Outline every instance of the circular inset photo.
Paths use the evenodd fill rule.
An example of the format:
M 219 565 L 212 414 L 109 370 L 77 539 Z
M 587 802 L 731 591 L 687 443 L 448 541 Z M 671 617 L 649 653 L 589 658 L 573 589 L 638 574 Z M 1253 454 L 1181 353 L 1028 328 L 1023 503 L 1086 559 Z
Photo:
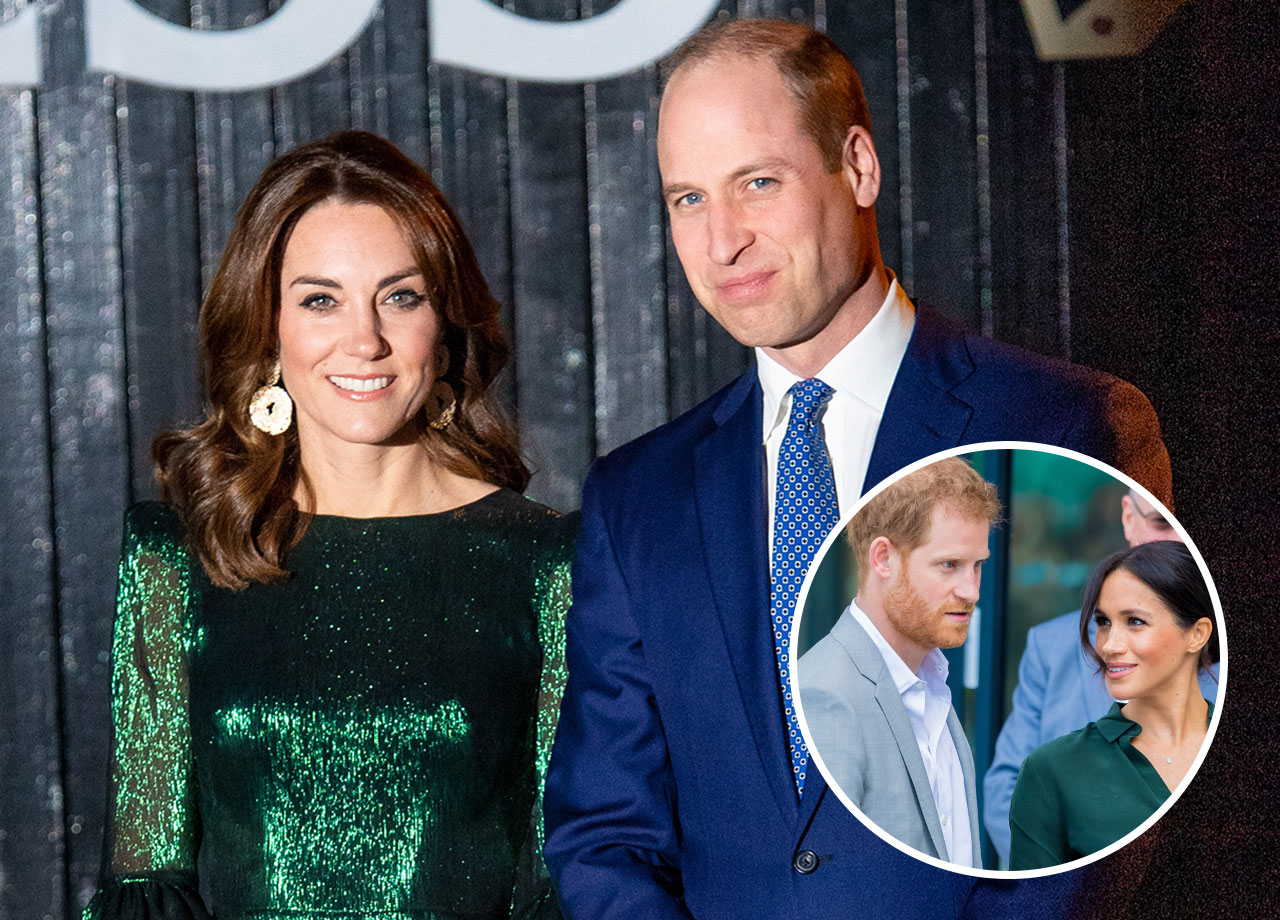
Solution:
M 1171 511 L 1125 474 L 1079 453 L 1025 442 L 990 442 L 944 451 L 906 467 L 861 498 L 826 539 L 801 591 L 794 630 L 797 657 L 791 687 L 811 761 L 846 807 L 883 839 L 932 865 L 983 877 L 1033 877 L 1079 867 L 1124 846 L 1161 818 L 1191 781 L 1215 734 L 1226 682 L 1226 645 L 1220 601 L 1203 558 Z

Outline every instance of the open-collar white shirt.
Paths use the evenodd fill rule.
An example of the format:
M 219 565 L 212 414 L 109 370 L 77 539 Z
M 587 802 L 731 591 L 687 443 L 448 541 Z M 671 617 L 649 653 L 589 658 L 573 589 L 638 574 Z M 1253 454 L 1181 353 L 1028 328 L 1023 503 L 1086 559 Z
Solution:
M 948 663 L 942 652 L 935 648 L 927 653 L 918 672 L 913 672 L 855 601 L 847 609 L 879 650 L 907 712 L 925 767 L 947 850 L 947 861 L 966 866 L 975 866 L 964 777 L 959 754 L 947 726 L 948 715 L 951 709 L 951 694 L 947 683 Z
M 839 508 L 850 509 L 860 496 L 875 440 L 892 385 L 913 332 L 915 309 L 893 276 L 884 302 L 868 324 L 828 362 L 816 376 L 835 391 L 822 417 L 823 435 L 832 464 Z M 790 388 L 801 379 L 768 356 L 761 347 L 756 349 L 757 370 L 763 393 L 763 440 L 766 452 L 766 494 L 768 506 L 769 547 L 772 547 L 778 459 L 791 408 Z

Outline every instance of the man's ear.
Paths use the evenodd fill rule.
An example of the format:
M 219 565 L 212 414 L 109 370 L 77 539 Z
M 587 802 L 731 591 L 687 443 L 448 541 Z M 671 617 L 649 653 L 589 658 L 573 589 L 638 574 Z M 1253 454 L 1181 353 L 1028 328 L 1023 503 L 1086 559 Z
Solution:
M 1122 509 L 1121 520 L 1123 535 L 1126 542 L 1133 546 L 1134 541 L 1132 537 L 1134 518 L 1136 510 L 1131 496 L 1127 494 L 1122 497 L 1121 504 Z
M 891 579 L 892 573 L 893 559 L 896 553 L 896 549 L 888 537 L 882 536 L 874 539 L 868 548 L 868 561 L 872 572 L 877 576 L 884 579 Z
M 854 125 L 849 128 L 842 150 L 842 172 L 854 193 L 858 206 L 864 208 L 871 208 L 877 199 L 880 188 L 881 172 L 879 161 L 869 131 L 862 126 Z

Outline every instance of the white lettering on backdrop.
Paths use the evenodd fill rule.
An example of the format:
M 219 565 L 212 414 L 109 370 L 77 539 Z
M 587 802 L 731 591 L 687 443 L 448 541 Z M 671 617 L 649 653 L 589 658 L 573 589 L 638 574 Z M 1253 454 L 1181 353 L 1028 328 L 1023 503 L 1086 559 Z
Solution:
M 571 22 L 534 21 L 504 10 L 484 0 L 435 0 L 431 7 L 431 54 L 434 61 L 519 79 L 562 82 L 585 82 L 630 72 L 666 55 L 711 17 L 719 0 L 623 0 L 610 10 L 588 19 Z
M 318 68 L 355 42 L 375 13 L 381 0 L 287 0 L 276 13 L 256 25 L 226 30 L 195 30 L 174 24 L 138 6 L 135 0 L 85 0 L 87 68 L 174 89 L 236 91 L 286 83 Z M 632 71 L 660 58 L 707 20 L 718 5 L 717 0 L 623 0 L 606 12 L 579 21 L 555 22 L 532 20 L 502 9 L 488 0 L 422 0 L 429 3 L 431 55 L 434 61 L 517 79 L 572 83 L 600 79 Z M 1131 55 L 1145 49 L 1184 0 L 1088 0 L 1064 19 L 1055 0 L 1021 0 L 1032 38 L 1041 59 L 1063 59 Z M 39 0 L 27 0 L 10 20 L 0 24 L 0 86 L 38 86 L 42 79 Z M 46 15 L 58 15 L 57 3 L 42 6 Z
M 184 90 L 239 91 L 286 83 L 318 68 L 353 43 L 377 11 L 380 0 L 289 0 L 263 22 L 233 30 L 195 30 L 172 23 L 127 0 L 85 0 L 87 68 L 155 85 Z M 533 20 L 502 9 L 485 0 L 430 0 L 429 11 L 430 54 L 435 61 L 511 78 L 555 82 L 584 82 L 631 72 L 663 56 L 706 21 L 718 5 L 717 0 L 623 0 L 606 12 L 579 21 L 553 22 Z M 41 77 L 38 9 L 33 2 L 0 28 L 0 86 L 36 86 Z
M 289 0 L 262 22 L 241 28 L 225 30 L 195 30 L 174 24 L 138 6 L 133 0 L 85 0 L 87 67 L 92 71 L 112 73 L 126 78 L 177 89 L 235 91 L 288 82 L 315 69 L 344 50 L 361 34 L 382 0 Z
M 1138 53 L 1148 46 L 1163 29 L 1174 12 L 1186 0 L 1093 0 L 1080 6 L 1064 18 L 1056 0 L 1022 0 L 1023 8 L 1038 56 L 1043 60 L 1059 60 L 1130 56 Z
M 30 2 L 20 9 L 14 18 L 0 25 L 0 86 L 35 86 L 40 82 L 41 72 L 39 33 L 39 6 L 34 2 Z

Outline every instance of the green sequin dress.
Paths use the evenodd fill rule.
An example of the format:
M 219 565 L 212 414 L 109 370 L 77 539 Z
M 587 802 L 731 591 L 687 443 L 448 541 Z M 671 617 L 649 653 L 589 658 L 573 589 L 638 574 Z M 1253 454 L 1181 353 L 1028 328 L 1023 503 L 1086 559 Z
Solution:
M 563 625 L 569 598 L 569 567 L 575 522 L 509 491 L 499 491 L 451 512 L 398 518 L 359 519 L 317 516 L 284 563 L 292 578 L 235 592 L 213 587 L 186 548 L 175 512 L 156 503 L 136 505 L 126 515 L 113 652 L 112 704 L 115 739 L 104 883 L 86 911 L 86 920 L 190 920 L 209 916 L 199 892 L 207 894 L 218 920 L 409 920 L 558 916 L 540 856 L 542 782 L 564 682 Z

